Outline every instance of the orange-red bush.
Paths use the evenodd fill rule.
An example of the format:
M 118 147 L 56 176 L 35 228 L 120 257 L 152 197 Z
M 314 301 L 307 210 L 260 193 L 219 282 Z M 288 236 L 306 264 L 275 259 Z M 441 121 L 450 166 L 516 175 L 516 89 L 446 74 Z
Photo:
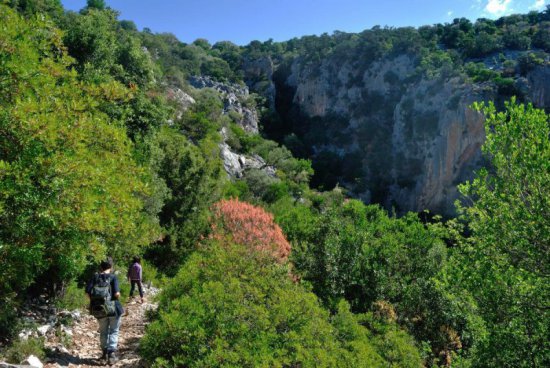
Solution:
M 213 207 L 214 220 L 212 224 L 213 234 L 213 238 L 220 238 L 224 236 L 230 235 L 234 242 L 271 255 L 281 261 L 287 260 L 290 253 L 291 247 L 289 243 L 286 239 L 281 229 L 274 221 L 272 215 L 263 209 L 237 199 L 218 201 Z

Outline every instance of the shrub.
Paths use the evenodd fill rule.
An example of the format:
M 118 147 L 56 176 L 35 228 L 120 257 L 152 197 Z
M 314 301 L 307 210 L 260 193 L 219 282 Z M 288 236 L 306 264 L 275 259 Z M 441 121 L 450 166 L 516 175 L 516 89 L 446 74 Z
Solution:
M 549 361 L 548 339 L 550 314 L 548 310 L 549 280 L 548 244 L 550 244 L 550 219 L 547 212 L 550 207 L 550 134 L 549 115 L 533 106 L 518 104 L 513 97 L 505 106 L 505 110 L 498 112 L 493 104 L 473 104 L 474 108 L 486 116 L 485 129 L 487 138 L 481 150 L 491 162 L 490 170 L 485 168 L 478 171 L 474 180 L 460 185 L 459 189 L 469 207 L 459 206 L 459 210 L 467 221 L 470 238 L 461 243 L 454 255 L 452 282 L 470 292 L 487 327 L 487 334 L 474 359 L 477 366 L 522 367 L 547 366 Z
M 56 305 L 58 308 L 72 310 L 77 309 L 81 309 L 85 308 L 88 304 L 88 299 L 83 289 L 79 287 L 76 281 L 71 281 L 65 288 L 63 294 L 60 298 L 56 300 Z
M 251 169 L 246 172 L 244 178 L 245 182 L 250 192 L 255 198 L 259 199 L 263 199 L 267 198 L 271 187 L 280 181 L 278 178 L 274 178 L 263 170 L 259 169 Z
M 35 356 L 42 360 L 45 358 L 44 342 L 44 338 L 30 338 L 26 340 L 18 340 L 13 343 L 3 354 L 5 360 L 10 363 L 18 364 L 31 355 Z
M 519 70 L 522 75 L 525 75 L 536 67 L 544 64 L 544 59 L 538 55 L 534 53 L 528 53 L 521 55 L 518 59 L 518 64 Z
M 327 312 L 321 308 L 315 296 L 289 278 L 287 268 L 272 261 L 272 258 L 238 245 L 214 243 L 192 256 L 161 294 L 158 318 L 149 326 L 141 344 L 142 355 L 156 367 L 219 367 L 223 366 L 276 367 L 386 367 L 389 363 L 383 359 L 372 343 L 369 331 L 360 325 L 345 302 L 332 320 Z M 418 352 L 415 359 L 397 361 L 395 366 L 420 367 Z M 408 348 L 415 349 L 411 343 Z
M 159 273 L 156 267 L 147 261 L 142 259 L 141 263 L 142 269 L 142 279 L 143 283 L 150 284 L 154 285 L 158 287 L 164 283 L 164 279 L 162 277 Z
M 11 298 L 24 293 L 25 289 L 34 283 L 36 289 L 45 286 L 52 291 L 80 274 L 88 263 L 101 259 L 108 254 L 116 258 L 127 252 L 133 253 L 159 235 L 158 226 L 143 214 L 143 199 L 150 195 L 146 169 L 136 163 L 133 156 L 133 146 L 124 129 L 110 116 L 101 111 L 101 106 L 123 104 L 128 101 L 130 93 L 122 84 L 112 82 L 96 85 L 80 81 L 75 72 L 71 71 L 74 60 L 64 53 L 65 48 L 61 42 L 62 33 L 43 17 L 30 20 L 23 19 L 4 5 L 0 5 L 0 22 L 2 26 L 0 37 L 0 104 L 2 108 L 0 115 L 0 232 L 0 295 Z M 0 324 L 0 337 L 5 335 L 3 320 Z
M 277 259 L 283 261 L 287 259 L 290 253 L 291 248 L 282 231 L 278 225 L 273 221 L 273 216 L 261 208 L 235 199 L 223 200 L 215 204 L 213 208 L 213 237 L 219 239 L 229 235 L 235 243 L 244 245 L 251 249 L 257 250 L 270 254 Z

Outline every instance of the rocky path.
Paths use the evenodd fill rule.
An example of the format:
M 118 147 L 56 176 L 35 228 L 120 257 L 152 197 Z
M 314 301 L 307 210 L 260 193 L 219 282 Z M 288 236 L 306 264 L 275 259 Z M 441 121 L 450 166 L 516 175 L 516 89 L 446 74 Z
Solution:
M 54 353 L 43 366 L 46 368 L 54 368 L 67 367 L 72 368 L 107 367 L 106 362 L 98 360 L 101 354 L 99 346 L 99 336 L 97 320 L 92 316 L 85 314 L 76 320 L 70 329 L 69 337 L 71 342 L 65 346 L 60 342 L 59 336 L 48 338 L 46 344 Z M 110 367 L 145 367 L 145 364 L 138 355 L 139 342 L 144 333 L 147 322 L 146 311 L 157 306 L 146 299 L 143 304 L 139 303 L 138 298 L 125 304 L 127 315 L 123 316 L 119 335 L 118 352 L 119 361 Z

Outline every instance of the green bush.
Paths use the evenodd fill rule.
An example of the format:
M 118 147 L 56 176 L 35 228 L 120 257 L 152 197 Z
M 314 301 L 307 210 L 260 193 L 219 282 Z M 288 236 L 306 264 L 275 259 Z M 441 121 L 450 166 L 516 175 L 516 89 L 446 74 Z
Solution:
M 526 54 L 521 55 L 518 59 L 518 65 L 521 75 L 525 75 L 536 67 L 544 64 L 544 55 L 539 55 L 531 52 Z
M 8 363 L 18 364 L 25 360 L 28 356 L 33 355 L 37 357 L 42 361 L 46 355 L 44 345 L 44 338 L 30 338 L 26 340 L 17 340 L 8 348 L 1 354 Z
M 155 266 L 147 261 L 142 259 L 140 263 L 142 267 L 142 279 L 143 283 L 148 285 L 150 284 L 156 287 L 162 287 L 166 279 L 160 274 Z
M 465 345 L 471 345 L 477 331 L 469 310 L 453 299 L 437 281 L 447 262 L 447 249 L 442 239 L 446 231 L 440 224 L 424 225 L 416 214 L 411 213 L 401 218 L 390 217 L 386 212 L 377 206 L 367 206 L 356 200 L 329 202 L 322 204 L 318 210 L 299 205 L 289 209 L 289 203 L 282 200 L 272 206 L 278 222 L 293 245 L 291 257 L 297 272 L 303 279 L 311 283 L 313 290 L 330 309 L 334 310 L 342 297 L 350 303 L 353 311 L 361 313 L 373 310 L 375 303 L 386 301 L 394 305 L 398 323 L 405 327 L 420 342 L 428 342 L 432 351 L 427 358 L 435 360 L 442 351 L 457 352 L 457 345 L 451 343 L 455 329 Z
M 63 33 L 42 16 L 27 20 L 0 4 L 0 22 L 3 28 L 0 38 L 0 104 L 3 108 L 0 114 L 0 217 L 0 267 L 2 274 L 0 281 L 0 296 L 25 295 L 26 288 L 33 284 L 53 290 L 81 274 L 88 264 L 110 255 L 116 258 L 127 252 L 136 253 L 140 247 L 158 236 L 158 226 L 144 215 L 142 199 L 148 197 L 149 190 L 147 170 L 135 162 L 131 142 L 125 129 L 111 116 L 102 111 L 102 105 L 116 105 L 128 101 L 130 92 L 122 84 L 111 81 L 98 85 L 81 81 L 72 69 L 74 60 L 61 50 L 65 49 L 61 41 Z
M 18 303 L 15 299 L 15 295 L 9 294 L 2 297 L 0 301 L 0 331 L 3 335 L 1 340 L 10 338 L 16 333 L 17 327 L 17 323 L 15 323 L 17 316 L 17 307 Z
M 263 366 L 340 367 L 383 367 L 387 365 L 370 341 L 369 333 L 344 306 L 332 325 L 328 312 L 321 308 L 316 297 L 291 279 L 288 268 L 259 253 L 251 253 L 242 246 L 225 244 L 211 244 L 207 249 L 193 255 L 164 290 L 160 297 L 159 316 L 149 327 L 141 343 L 141 350 L 144 357 L 156 367 L 179 367 Z M 401 361 L 396 366 L 420 366 L 420 359 L 409 362 Z
M 550 313 L 547 307 L 550 293 L 548 249 L 550 242 L 550 218 L 547 213 L 550 206 L 550 124 L 550 116 L 543 110 L 534 108 L 531 104 L 525 106 L 513 99 L 505 104 L 505 109 L 498 112 L 493 104 L 474 104 L 473 108 L 486 116 L 485 129 L 487 138 L 481 150 L 491 162 L 490 170 L 484 168 L 478 171 L 473 181 L 460 185 L 459 189 L 467 201 L 469 207 L 459 207 L 471 235 L 469 239 L 461 241 L 455 252 L 450 282 L 469 291 L 478 308 L 477 314 L 482 317 L 487 327 L 485 338 L 474 359 L 476 366 L 511 367 L 525 367 L 548 366 L 549 360 Z
M 247 195 L 250 191 L 248 186 L 245 181 L 241 180 L 237 180 L 233 181 L 227 181 L 223 190 L 223 198 L 227 199 L 232 198 L 246 199 Z
M 466 64 L 465 69 L 466 73 L 471 77 L 474 82 L 483 82 L 487 81 L 492 80 L 499 76 L 499 73 L 489 69 L 482 63 L 476 63 L 470 62 Z
M 71 310 L 78 309 L 83 309 L 87 307 L 88 303 L 88 299 L 85 293 L 83 288 L 78 285 L 76 281 L 71 281 L 66 287 L 62 296 L 56 300 L 56 305 L 58 308 Z

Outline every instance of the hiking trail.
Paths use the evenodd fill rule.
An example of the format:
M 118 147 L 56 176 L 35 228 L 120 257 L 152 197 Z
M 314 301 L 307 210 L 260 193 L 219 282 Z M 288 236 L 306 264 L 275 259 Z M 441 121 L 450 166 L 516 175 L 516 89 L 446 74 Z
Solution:
M 145 363 L 138 354 L 139 342 L 144 333 L 147 323 L 146 310 L 154 310 L 157 306 L 151 300 L 156 291 L 148 287 L 143 305 L 139 301 L 139 297 L 129 301 L 124 304 L 125 313 L 122 317 L 118 343 L 118 362 L 110 366 L 106 362 L 99 359 L 101 352 L 99 345 L 98 321 L 86 312 L 82 313 L 81 317 L 75 320 L 70 328 L 71 344 L 65 348 L 58 337 L 54 336 L 47 339 L 46 344 L 54 353 L 44 363 L 44 368 L 58 368 L 65 367 L 72 368 L 105 367 L 122 367 L 126 368 L 135 367 L 146 367 Z

